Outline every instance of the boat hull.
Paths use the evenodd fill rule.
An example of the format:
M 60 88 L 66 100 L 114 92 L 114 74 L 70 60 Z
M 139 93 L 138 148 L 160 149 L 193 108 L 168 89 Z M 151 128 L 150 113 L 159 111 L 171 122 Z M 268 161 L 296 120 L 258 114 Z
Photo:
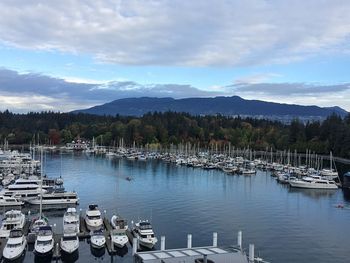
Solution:
M 299 188 L 310 189 L 324 189 L 335 190 L 339 188 L 335 185 L 329 184 L 321 184 L 307 183 L 295 181 L 290 181 L 289 183 L 291 187 Z

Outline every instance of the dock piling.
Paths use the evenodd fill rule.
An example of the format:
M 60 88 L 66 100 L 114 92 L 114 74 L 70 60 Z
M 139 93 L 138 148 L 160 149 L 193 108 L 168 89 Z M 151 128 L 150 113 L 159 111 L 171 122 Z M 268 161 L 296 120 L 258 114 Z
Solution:
M 137 252 L 138 245 L 138 241 L 137 238 L 134 237 L 133 240 L 133 248 L 132 253 L 133 251 L 132 255 L 134 256 Z
M 213 247 L 217 247 L 218 240 L 218 236 L 217 232 L 214 232 L 213 235 Z
M 161 250 L 164 251 L 165 249 L 165 236 L 161 236 Z
M 203 263 L 207 263 L 207 255 L 205 253 L 203 256 Z
M 188 234 L 187 237 L 187 248 L 192 248 L 192 234 Z
M 249 244 L 249 262 L 254 262 L 254 244 Z
M 241 251 L 242 249 L 242 231 L 238 231 L 237 240 L 237 244 Z

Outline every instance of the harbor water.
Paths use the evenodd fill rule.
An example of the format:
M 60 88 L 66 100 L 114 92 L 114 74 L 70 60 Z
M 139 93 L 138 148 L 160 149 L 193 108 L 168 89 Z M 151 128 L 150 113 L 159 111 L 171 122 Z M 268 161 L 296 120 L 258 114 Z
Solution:
M 268 172 L 258 171 L 256 175 L 243 176 L 225 174 L 221 171 L 185 167 L 156 160 L 142 161 L 131 161 L 124 159 L 111 159 L 101 156 L 88 155 L 80 153 L 52 154 L 47 153 L 45 160 L 45 171 L 48 177 L 63 177 L 66 190 L 76 190 L 81 201 L 78 207 L 83 213 L 89 204 L 96 203 L 109 218 L 116 212 L 128 220 L 130 227 L 132 220 L 147 219 L 151 221 L 160 245 L 160 235 L 166 236 L 166 248 L 176 248 L 187 247 L 186 235 L 192 233 L 193 246 L 206 246 L 212 244 L 212 232 L 218 232 L 218 246 L 225 246 L 236 244 L 236 232 L 243 230 L 243 244 L 246 249 L 251 242 L 255 244 L 256 254 L 271 262 L 306 262 L 350 262 L 350 241 L 349 227 L 350 221 L 350 197 L 342 190 L 296 190 L 280 184 Z M 101 257 L 92 256 L 88 241 L 80 241 L 78 262 L 112 262 L 107 252 Z M 62 228 L 62 218 L 64 211 L 54 211 L 44 212 L 51 224 L 56 224 L 55 231 L 60 232 Z M 114 257 L 114 262 L 132 262 L 131 249 L 129 244 L 129 249 Z M 33 252 L 27 251 L 24 262 L 34 262 Z M 343 209 L 337 208 L 337 204 L 345 204 Z

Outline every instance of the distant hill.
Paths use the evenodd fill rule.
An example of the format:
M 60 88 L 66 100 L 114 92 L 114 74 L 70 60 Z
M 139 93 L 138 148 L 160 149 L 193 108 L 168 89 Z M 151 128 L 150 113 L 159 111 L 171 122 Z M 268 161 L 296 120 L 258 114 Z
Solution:
M 86 109 L 78 110 L 74 111 L 75 113 L 79 112 L 100 115 L 113 115 L 141 116 L 146 113 L 155 111 L 162 112 L 168 111 L 185 112 L 195 115 L 212 115 L 214 114 L 251 116 L 272 118 L 277 119 L 292 118 L 299 117 L 303 119 L 323 119 L 333 113 L 344 116 L 349 113 L 340 107 L 330 107 L 306 106 L 268 102 L 256 100 L 246 100 L 238 96 L 231 97 L 197 98 L 174 99 L 172 98 L 154 98 L 150 97 L 132 98 L 119 99 L 105 104 Z

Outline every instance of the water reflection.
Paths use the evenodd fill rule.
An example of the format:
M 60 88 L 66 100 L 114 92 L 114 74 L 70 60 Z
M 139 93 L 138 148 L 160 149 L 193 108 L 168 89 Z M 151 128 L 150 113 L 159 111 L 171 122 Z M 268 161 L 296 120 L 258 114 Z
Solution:
M 124 257 L 128 252 L 128 246 L 125 245 L 123 248 L 115 248 L 115 254 L 121 257 Z
M 70 254 L 66 253 L 63 251 L 61 251 L 61 258 L 62 262 L 71 263 L 76 262 L 79 258 L 79 252 L 77 249 L 75 252 Z
M 105 250 L 104 246 L 103 248 L 100 248 L 98 249 L 91 246 L 90 245 L 90 250 L 92 255 L 96 258 L 103 258 L 103 257 L 105 254 Z
M 343 191 L 343 196 L 345 200 L 346 201 L 350 202 L 350 189 L 346 188 L 345 188 L 341 190 Z
M 328 198 L 334 195 L 338 190 L 322 189 L 306 189 L 289 187 L 288 192 L 292 194 L 301 194 L 305 196 L 313 199 Z

